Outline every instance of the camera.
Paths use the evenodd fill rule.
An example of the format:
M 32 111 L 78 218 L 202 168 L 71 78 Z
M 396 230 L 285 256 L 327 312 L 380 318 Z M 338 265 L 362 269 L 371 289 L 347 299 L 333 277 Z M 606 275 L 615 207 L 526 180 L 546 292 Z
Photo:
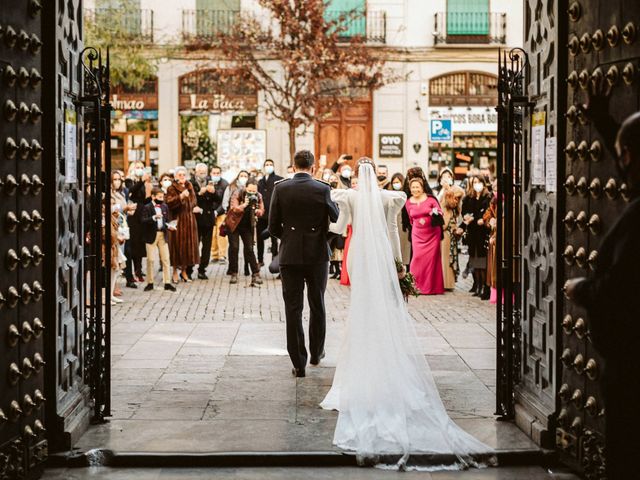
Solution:
M 258 196 L 257 194 L 251 193 L 252 194 L 247 194 L 248 201 L 250 206 L 256 206 L 258 203 Z

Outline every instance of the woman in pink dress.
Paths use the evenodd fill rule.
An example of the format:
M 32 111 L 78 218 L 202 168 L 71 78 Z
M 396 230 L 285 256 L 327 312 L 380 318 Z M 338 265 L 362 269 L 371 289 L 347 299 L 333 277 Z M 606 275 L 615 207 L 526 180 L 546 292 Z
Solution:
M 411 197 L 407 200 L 406 208 L 412 227 L 412 242 L 413 254 L 410 269 L 416 280 L 416 286 L 423 295 L 444 294 L 444 284 L 441 255 L 441 246 L 443 215 L 440 205 L 429 187 L 422 178 L 417 177 L 410 180 Z

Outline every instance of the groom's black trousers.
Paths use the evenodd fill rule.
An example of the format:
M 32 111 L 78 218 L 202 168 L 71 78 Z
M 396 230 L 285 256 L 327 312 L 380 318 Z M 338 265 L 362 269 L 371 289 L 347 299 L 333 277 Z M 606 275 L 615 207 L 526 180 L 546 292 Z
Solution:
M 327 285 L 328 271 L 328 262 L 319 264 L 307 265 L 281 265 L 280 270 L 286 314 L 287 349 L 294 367 L 298 369 L 305 369 L 308 357 L 306 348 L 302 317 L 304 302 L 304 289 L 307 285 L 307 297 L 310 308 L 309 329 L 309 350 L 312 359 L 318 359 L 324 351 L 326 328 L 326 316 L 324 300 L 324 294 Z

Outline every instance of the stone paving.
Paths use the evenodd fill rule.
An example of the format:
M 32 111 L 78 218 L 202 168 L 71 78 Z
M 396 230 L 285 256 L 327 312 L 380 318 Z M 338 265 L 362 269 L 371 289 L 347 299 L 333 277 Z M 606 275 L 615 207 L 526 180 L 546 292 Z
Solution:
M 285 348 L 284 310 L 279 281 L 269 273 L 262 288 L 250 288 L 248 277 L 240 277 L 239 285 L 229 285 L 224 266 L 216 265 L 208 267 L 209 280 L 180 283 L 177 293 L 124 289 L 124 303 L 112 309 L 112 418 L 109 423 L 91 428 L 76 445 L 81 449 L 108 448 L 119 451 L 178 452 L 255 451 L 331 451 L 333 431 L 338 414 L 321 410 L 318 405 L 330 387 L 348 310 L 349 289 L 330 279 L 326 295 L 328 315 L 326 357 L 320 368 L 307 368 L 307 378 L 295 379 L 290 374 L 291 366 Z M 513 424 L 494 421 L 495 361 L 495 307 L 468 295 L 469 280 L 461 282 L 455 291 L 442 296 L 410 299 L 410 312 L 416 321 L 419 336 L 443 400 L 450 414 L 461 426 L 481 440 L 499 449 L 531 449 L 536 447 Z

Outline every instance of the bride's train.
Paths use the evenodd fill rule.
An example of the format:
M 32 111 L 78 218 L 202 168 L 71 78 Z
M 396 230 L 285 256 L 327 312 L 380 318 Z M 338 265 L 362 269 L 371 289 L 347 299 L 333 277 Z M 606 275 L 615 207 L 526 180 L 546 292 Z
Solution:
M 493 464 L 492 449 L 464 431 L 450 419 L 442 402 L 429 367 L 421 350 L 413 322 L 408 312 L 399 287 L 394 259 L 395 242 L 389 240 L 388 219 L 395 219 L 404 202 L 397 199 L 398 193 L 379 191 L 371 164 L 361 164 L 359 170 L 358 191 L 342 192 L 336 196 L 341 215 L 350 216 L 353 229 L 349 259 L 349 274 L 351 278 L 351 301 L 345 337 L 339 357 L 332 388 L 321 404 L 322 408 L 338 410 L 339 414 L 333 444 L 343 449 L 356 452 L 360 459 L 374 459 L 381 455 L 403 455 L 395 468 L 403 468 L 410 453 L 433 454 L 436 459 L 449 457 L 454 460 L 447 466 L 443 465 L 425 469 L 463 468 Z

